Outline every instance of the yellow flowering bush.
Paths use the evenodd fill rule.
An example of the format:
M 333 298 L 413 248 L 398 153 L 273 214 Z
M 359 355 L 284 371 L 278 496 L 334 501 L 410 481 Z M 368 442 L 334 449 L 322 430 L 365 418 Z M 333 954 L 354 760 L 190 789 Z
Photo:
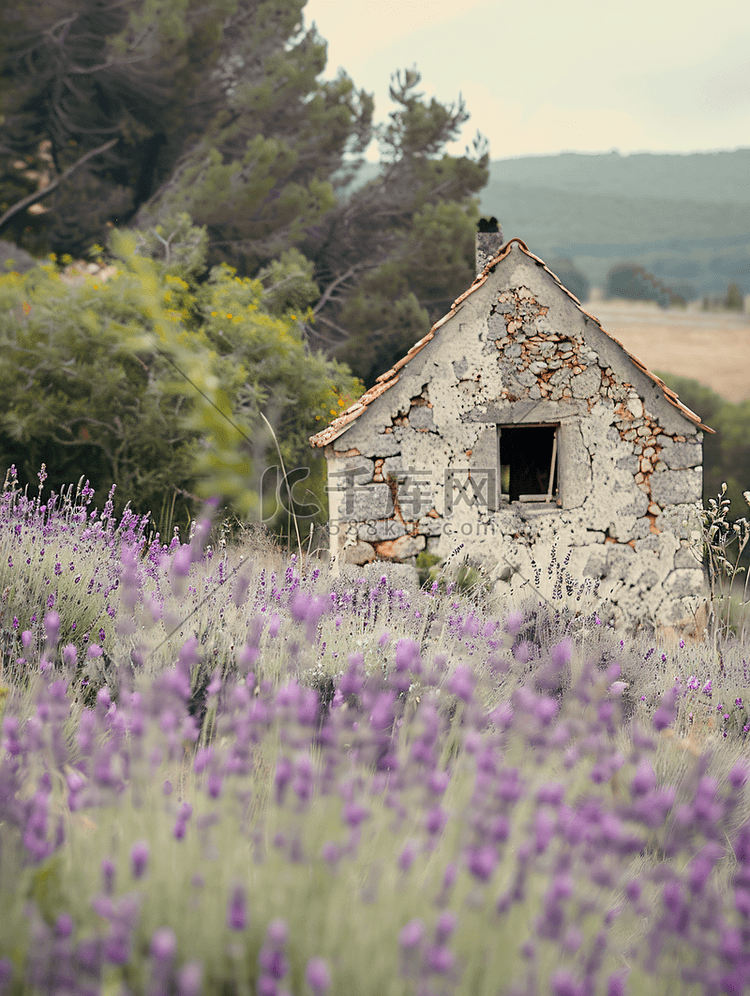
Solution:
M 71 276 L 58 268 L 67 258 L 18 274 L 0 274 L 0 386 L 5 402 L 0 418 L 0 462 L 4 468 L 16 463 L 22 483 L 33 482 L 43 461 L 53 490 L 84 475 L 104 498 L 114 482 L 120 508 L 128 500 L 136 510 L 155 512 L 177 492 L 182 503 L 216 494 L 244 516 L 258 509 L 256 489 L 265 464 L 279 463 L 275 443 L 260 414 L 273 426 L 287 468 L 312 463 L 308 440 L 320 416 L 334 408 L 329 399 L 354 397 L 362 388 L 346 368 L 311 352 L 303 338 L 302 319 L 308 316 L 312 290 L 310 264 L 296 252 L 273 264 L 273 280 L 241 278 L 227 265 L 215 267 L 202 283 L 198 278 L 206 249 L 201 234 L 182 218 L 183 231 L 169 258 L 151 258 L 145 237 L 115 233 L 110 246 L 115 258 L 105 280 L 82 269 Z M 316 467 L 308 485 L 321 492 L 322 467 Z M 288 289 L 285 297 L 278 292 L 279 281 Z

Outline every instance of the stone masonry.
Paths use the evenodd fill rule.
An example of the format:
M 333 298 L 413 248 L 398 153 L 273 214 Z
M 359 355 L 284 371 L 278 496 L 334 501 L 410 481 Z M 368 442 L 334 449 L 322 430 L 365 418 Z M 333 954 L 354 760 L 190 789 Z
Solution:
M 360 565 L 378 560 L 411 562 L 422 549 L 444 559 L 462 543 L 462 553 L 480 560 L 500 585 L 516 586 L 553 557 L 566 558 L 570 575 L 603 580 L 615 625 L 689 627 L 705 594 L 704 571 L 690 549 L 688 537 L 702 494 L 702 431 L 711 431 L 658 379 L 611 337 L 519 239 L 487 252 L 488 235 L 480 235 L 482 269 L 474 283 L 440 322 L 359 401 L 310 442 L 324 447 L 328 459 L 332 558 Z M 548 494 L 512 500 L 501 492 L 503 433 L 527 426 L 548 427 L 555 436 L 555 487 Z

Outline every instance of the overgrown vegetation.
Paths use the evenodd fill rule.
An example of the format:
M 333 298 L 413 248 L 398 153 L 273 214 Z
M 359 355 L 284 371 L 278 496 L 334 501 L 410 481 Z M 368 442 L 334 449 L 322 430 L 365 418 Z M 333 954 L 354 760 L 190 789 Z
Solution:
M 303 24 L 304 0 L 212 0 L 207 4 L 189 0 L 130 0 L 103 8 L 97 0 L 51 0 L 0 10 L 3 136 L 0 152 L 0 224 L 10 238 L 39 257 L 49 251 L 81 258 L 94 243 L 105 244 L 110 226 L 169 232 L 183 213 L 207 231 L 207 269 L 227 262 L 242 277 L 253 277 L 294 248 L 313 264 L 315 325 L 305 319 L 305 334 L 315 347 L 344 360 L 368 383 L 420 338 L 473 279 L 476 194 L 487 181 L 488 149 L 479 135 L 464 157 L 445 152 L 469 117 L 463 101 L 445 105 L 420 93 L 416 68 L 393 74 L 391 94 L 397 106 L 385 126 L 373 128 L 373 99 L 341 71 L 333 81 L 320 80 L 326 61 L 326 42 Z M 375 138 L 381 147 L 382 174 L 355 189 L 351 183 L 366 149 Z M 13 214 L 28 196 L 35 202 Z
M 0 418 L 0 463 L 17 466 L 19 486 L 34 485 L 39 464 L 45 462 L 50 486 L 58 493 L 65 482 L 87 476 L 94 490 L 105 495 L 114 483 L 117 510 L 129 502 L 135 512 L 158 514 L 167 503 L 178 522 L 198 507 L 193 496 L 219 495 L 236 513 L 259 515 L 258 485 L 265 465 L 279 463 L 276 446 L 260 415 L 264 413 L 273 427 L 287 466 L 313 465 L 313 488 L 323 494 L 323 460 L 311 460 L 307 437 L 357 396 L 362 387 L 342 366 L 308 350 L 300 328 L 317 293 L 310 264 L 292 249 L 254 279 L 238 277 L 227 265 L 214 267 L 204 283 L 197 280 L 205 265 L 206 234 L 183 215 L 170 232 L 160 227 L 133 237 L 113 236 L 114 264 L 98 276 L 62 274 L 55 265 L 0 277 L 0 386 L 5 400 Z
M 747 568 L 750 561 L 750 522 L 746 516 L 730 520 L 730 501 L 725 496 L 728 488 L 723 484 L 718 497 L 710 499 L 704 513 L 703 536 L 704 542 L 703 547 L 709 581 L 709 606 L 708 629 L 717 647 L 726 636 L 735 635 L 743 646 L 750 642 L 750 575 Z M 750 490 L 742 494 L 746 504 L 750 506 Z
M 167 545 L 149 536 L 143 520 L 94 510 L 90 489 L 29 499 L 8 481 L 0 505 L 2 612 L 0 800 L 0 991 L 13 996 L 123 989 L 139 994 L 346 993 L 546 993 L 742 993 L 746 988 L 750 940 L 746 887 L 750 865 L 750 792 L 747 646 L 720 633 L 719 644 L 620 640 L 575 595 L 495 607 L 436 579 L 429 589 L 393 587 L 387 578 L 334 577 L 319 563 L 288 556 L 253 537 L 227 542 L 226 524 L 203 518 Z
M 704 423 L 716 431 L 703 434 L 703 502 L 705 506 L 722 491 L 722 497 L 730 502 L 729 518 L 733 519 L 746 514 L 746 503 L 743 495 L 744 485 L 750 478 L 750 401 L 731 403 L 711 389 L 694 380 L 660 372 L 660 376 L 668 386 L 678 393 L 681 401 L 700 416 Z

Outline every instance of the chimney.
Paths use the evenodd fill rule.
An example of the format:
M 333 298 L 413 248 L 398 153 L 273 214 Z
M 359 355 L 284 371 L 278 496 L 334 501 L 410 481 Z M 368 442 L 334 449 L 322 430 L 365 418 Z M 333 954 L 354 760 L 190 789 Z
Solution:
M 480 275 L 486 264 L 497 255 L 503 244 L 503 234 L 496 217 L 480 218 L 476 238 L 476 253 L 475 257 L 476 265 L 476 275 Z

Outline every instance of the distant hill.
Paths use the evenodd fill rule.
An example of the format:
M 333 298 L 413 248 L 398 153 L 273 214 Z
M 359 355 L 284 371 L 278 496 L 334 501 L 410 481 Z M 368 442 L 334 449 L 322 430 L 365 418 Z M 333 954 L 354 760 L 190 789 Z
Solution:
M 583 195 L 611 195 L 638 199 L 645 196 L 662 199 L 719 203 L 736 202 L 750 205 L 750 148 L 727 152 L 697 153 L 688 155 L 642 153 L 624 156 L 615 152 L 597 155 L 565 153 L 554 156 L 538 156 L 493 160 L 490 182 L 486 190 L 491 196 L 493 183 L 513 183 L 528 187 L 543 187 Z
M 498 217 L 505 237 L 520 236 L 533 252 L 545 259 L 569 255 L 593 286 L 604 288 L 608 270 L 617 263 L 634 260 L 672 289 L 692 291 L 692 296 L 724 295 L 730 281 L 738 284 L 743 294 L 750 294 L 750 148 L 727 152 L 679 154 L 590 155 L 577 153 L 492 160 L 489 183 L 480 194 L 481 213 Z M 377 164 L 365 163 L 353 187 L 375 178 L 379 169 Z
M 492 161 L 488 184 L 480 195 L 481 212 L 499 217 L 505 237 L 519 236 L 542 258 L 569 255 L 594 286 L 604 287 L 609 267 L 625 260 L 638 262 L 669 286 L 691 285 L 696 296 L 724 293 L 730 280 L 738 283 L 743 294 L 750 294 L 750 148 L 733 151 L 684 155 L 618 154 L 589 155 L 569 153 L 554 156 L 526 157 Z

